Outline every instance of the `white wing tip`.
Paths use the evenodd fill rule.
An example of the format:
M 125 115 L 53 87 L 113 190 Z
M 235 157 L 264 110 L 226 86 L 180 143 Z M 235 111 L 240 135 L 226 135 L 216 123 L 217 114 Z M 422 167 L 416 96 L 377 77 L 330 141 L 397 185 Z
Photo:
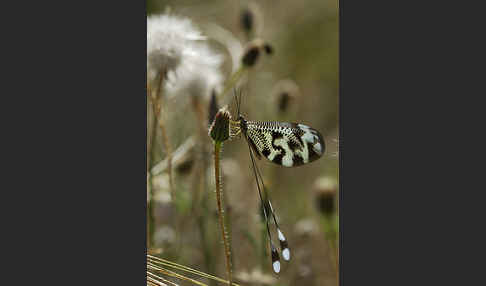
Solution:
M 278 230 L 278 237 L 280 241 L 285 241 L 285 238 L 283 234 L 280 230 L 279 228 Z
M 282 255 L 285 260 L 288 261 L 290 260 L 290 252 L 288 248 L 286 248 L 282 251 Z
M 274 262 L 273 263 L 273 269 L 275 273 L 279 273 L 280 271 L 280 261 L 276 261 Z

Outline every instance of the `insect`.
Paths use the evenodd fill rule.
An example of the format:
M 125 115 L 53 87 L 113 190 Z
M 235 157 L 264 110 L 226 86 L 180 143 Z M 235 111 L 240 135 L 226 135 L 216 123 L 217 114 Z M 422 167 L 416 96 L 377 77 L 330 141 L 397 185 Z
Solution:
M 240 114 L 241 96 L 241 92 L 238 100 L 235 93 L 235 100 L 237 107 L 237 120 L 230 120 L 230 138 L 234 138 L 242 134 L 245 138 L 247 143 L 264 216 L 269 240 L 272 260 L 272 266 L 275 273 L 280 273 L 280 260 L 278 252 L 272 241 L 269 224 L 269 216 L 271 215 L 276 227 L 282 256 L 286 261 L 290 261 L 290 251 L 287 240 L 280 228 L 261 175 L 254 158 L 261 159 L 262 156 L 274 163 L 286 167 L 296 167 L 319 159 L 323 154 L 325 150 L 325 144 L 322 135 L 316 130 L 306 125 L 297 123 L 273 122 L 248 121 Z

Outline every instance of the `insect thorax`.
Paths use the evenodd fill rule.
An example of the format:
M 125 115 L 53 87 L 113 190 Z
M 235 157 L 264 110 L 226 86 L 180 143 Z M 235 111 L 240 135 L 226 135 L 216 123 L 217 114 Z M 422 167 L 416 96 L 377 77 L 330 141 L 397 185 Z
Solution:
M 229 129 L 230 135 L 230 140 L 237 139 L 242 132 L 246 135 L 247 126 L 246 124 L 246 120 L 240 115 L 238 119 L 236 120 L 230 119 L 230 131 Z

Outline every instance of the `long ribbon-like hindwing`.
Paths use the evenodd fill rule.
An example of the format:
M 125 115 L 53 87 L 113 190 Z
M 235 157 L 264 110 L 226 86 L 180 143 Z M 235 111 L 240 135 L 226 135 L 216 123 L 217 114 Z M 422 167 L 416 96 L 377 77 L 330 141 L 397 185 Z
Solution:
M 267 230 L 267 234 L 268 234 L 271 252 L 272 262 L 272 266 L 275 273 L 280 273 L 280 259 L 276 248 L 273 243 L 271 236 L 268 216 L 271 215 L 273 218 L 277 231 L 281 249 L 284 260 L 289 261 L 290 259 L 290 250 L 288 247 L 288 243 L 280 228 L 278 224 L 277 219 L 268 194 L 265 187 L 258 167 L 255 162 L 253 155 L 253 151 L 250 147 L 249 141 L 248 146 L 254 174 L 257 185 L 258 190 Z M 267 210 L 269 210 L 270 214 L 267 214 Z M 264 194 L 262 197 L 262 189 Z
M 318 159 L 324 154 L 325 148 L 325 144 L 322 135 L 316 130 L 306 125 L 297 123 L 247 121 L 240 113 L 241 93 L 238 101 L 235 91 L 235 100 L 237 107 L 237 113 L 238 117 L 235 121 L 231 119 L 230 137 L 233 138 L 240 134 L 243 134 L 247 142 L 252 165 L 267 230 L 271 253 L 273 272 L 280 273 L 280 257 L 276 248 L 273 243 L 270 230 L 269 221 L 269 215 L 272 215 L 277 232 L 282 256 L 286 261 L 290 261 L 290 251 L 286 238 L 281 230 L 267 190 L 266 189 L 260 172 L 254 158 L 255 156 L 259 159 L 263 156 L 273 163 L 288 167 L 300 166 Z

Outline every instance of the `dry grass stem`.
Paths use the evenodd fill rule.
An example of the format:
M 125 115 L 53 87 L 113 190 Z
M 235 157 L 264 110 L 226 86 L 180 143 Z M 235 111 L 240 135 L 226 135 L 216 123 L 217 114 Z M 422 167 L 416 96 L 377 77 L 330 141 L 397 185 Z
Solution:
M 207 285 L 196 280 L 170 270 L 166 269 L 166 267 L 172 268 L 181 271 L 189 273 L 211 280 L 222 283 L 228 284 L 230 282 L 223 279 L 179 264 L 169 261 L 168 260 L 150 255 L 147 255 L 147 281 L 149 278 L 162 280 L 167 283 L 173 283 L 149 271 L 158 272 L 168 276 L 187 281 L 197 285 Z M 233 283 L 230 285 L 236 286 L 240 286 L 239 284 Z

